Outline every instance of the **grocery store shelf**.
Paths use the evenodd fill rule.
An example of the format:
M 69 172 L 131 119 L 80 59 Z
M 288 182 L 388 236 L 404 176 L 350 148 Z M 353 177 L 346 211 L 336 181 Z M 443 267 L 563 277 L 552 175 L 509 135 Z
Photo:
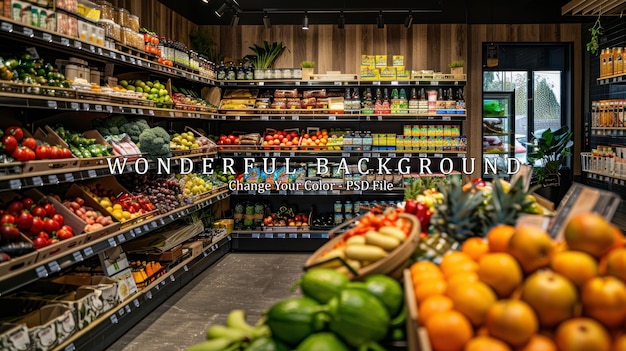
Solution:
M 446 157 L 457 158 L 462 158 L 466 156 L 466 152 L 460 151 L 416 151 L 394 150 L 358 151 L 330 150 L 262 150 L 250 149 L 228 148 L 230 149 L 219 150 L 218 154 L 226 155 L 234 157 L 259 156 L 266 157 L 318 157 L 322 155 L 325 157 L 333 156 L 346 158 L 359 156 L 376 158 L 380 157 L 399 158 L 410 158 L 414 157 L 427 158 L 442 158 Z
M 594 136 L 619 136 L 621 137 L 625 135 L 626 131 L 626 127 L 592 127 L 591 130 L 591 135 Z
M 0 175 L 0 191 L 11 190 L 18 190 L 28 188 L 62 184 L 63 183 L 71 183 L 82 180 L 104 177 L 112 175 L 107 164 L 85 169 L 81 169 L 70 172 L 63 172 L 62 168 L 56 168 L 46 172 L 41 172 L 36 174 L 28 173 L 20 173 L 5 175 Z M 181 166 L 181 158 L 187 158 L 193 161 L 199 161 L 204 157 L 215 155 L 217 152 L 209 152 L 209 153 L 185 155 L 181 156 L 171 157 L 171 167 L 175 169 Z M 129 160 L 127 164 L 123 169 L 123 173 L 130 173 L 135 172 L 135 163 Z M 157 163 L 153 161 L 149 163 L 150 169 L 156 169 Z
M 182 217 L 200 210 L 230 196 L 226 190 L 199 201 L 165 214 L 156 216 L 113 233 L 51 256 L 47 260 L 39 262 L 33 265 L 19 268 L 0 277 L 0 297 L 23 286 L 56 273 L 70 266 L 80 262 L 105 250 L 149 233 Z
M 230 110 L 222 110 L 222 114 L 214 114 L 208 117 L 211 119 L 240 121 L 310 121 L 374 121 L 391 122 L 396 121 L 400 122 L 415 121 L 465 121 L 467 114 L 435 114 L 437 113 L 423 114 L 363 114 L 359 112 L 330 113 L 323 113 L 323 110 L 317 111 L 284 109 L 286 110 L 267 110 L 263 111 L 251 109 L 249 110 L 242 110 L 234 112 Z
M 621 84 L 626 83 L 626 74 L 618 74 L 620 75 L 616 75 L 605 77 L 597 78 L 597 83 L 600 85 L 617 84 Z
M 188 71 L 185 67 L 171 67 L 163 65 L 145 58 L 147 54 L 145 52 L 135 51 L 131 54 L 112 49 L 102 47 L 71 37 L 60 35 L 58 33 L 42 30 L 41 28 L 25 25 L 4 17 L 0 23 L 0 36 L 9 39 L 23 41 L 30 45 L 36 44 L 38 46 L 62 52 L 114 63 L 150 71 L 169 77 L 185 79 L 207 84 L 214 84 L 213 80 Z
M 244 230 L 234 231 L 231 233 L 232 243 L 232 249 L 238 251 L 287 252 L 313 252 L 327 242 L 329 237 L 328 231 L 311 230 L 307 229 L 279 230 L 274 231 L 252 230 Z
M 217 241 L 211 246 L 206 248 L 199 256 L 189 258 L 182 262 L 144 289 L 130 297 L 114 308 L 91 323 L 84 329 L 72 336 L 56 349 L 68 351 L 77 350 L 104 350 L 137 323 L 205 269 L 214 263 L 231 250 L 231 238 L 227 236 Z
M 374 195 L 378 197 L 396 197 L 404 195 L 404 188 L 394 187 L 390 190 L 385 189 L 386 182 L 382 181 L 379 183 L 373 183 L 373 181 L 362 181 L 372 187 L 376 184 L 377 189 L 373 190 L 371 188 L 368 190 L 321 190 L 315 191 L 309 190 L 305 190 L 305 185 L 298 187 L 302 190 L 273 190 L 261 192 L 255 191 L 248 191 L 234 190 L 230 193 L 233 195 L 266 196 L 338 196 L 363 195 L 365 196 L 370 195 Z
M 461 86 L 466 84 L 466 80 L 461 80 L 448 78 L 434 79 L 435 78 L 428 79 L 427 78 L 416 80 L 307 80 L 291 79 L 269 80 L 226 80 L 216 81 L 216 84 L 222 86 L 245 87 L 273 87 L 296 86 L 301 86 L 305 87 L 310 86 L 335 87 L 345 87 L 362 86 L 366 87 L 381 86 L 399 86 L 403 87 L 408 86 Z
M 582 171 L 587 173 L 587 178 L 615 184 L 624 186 L 626 183 L 626 176 L 622 176 L 618 175 L 605 173 L 597 171 L 587 170 Z
M 304 229 L 288 229 L 284 228 L 280 229 L 276 228 L 275 230 L 236 230 L 231 233 L 232 239 L 328 239 L 329 237 L 328 231 Z

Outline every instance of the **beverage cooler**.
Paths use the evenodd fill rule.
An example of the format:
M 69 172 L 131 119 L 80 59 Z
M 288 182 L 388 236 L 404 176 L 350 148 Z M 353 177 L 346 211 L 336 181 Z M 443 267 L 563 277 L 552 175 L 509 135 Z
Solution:
M 514 92 L 483 92 L 482 133 L 483 146 L 482 150 L 483 156 L 482 168 L 483 172 L 483 178 L 490 179 L 496 175 L 501 178 L 509 179 L 511 175 L 509 171 L 515 172 L 517 168 L 516 162 L 511 160 L 515 157 L 515 114 L 514 109 L 515 99 Z

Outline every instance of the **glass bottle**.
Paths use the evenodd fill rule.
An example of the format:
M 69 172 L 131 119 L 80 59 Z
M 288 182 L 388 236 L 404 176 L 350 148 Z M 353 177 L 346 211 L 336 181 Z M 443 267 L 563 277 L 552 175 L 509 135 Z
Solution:
M 408 103 L 405 89 L 403 87 L 401 90 L 400 88 L 399 99 L 399 113 L 403 113 L 404 114 L 408 113 Z
M 246 73 L 244 69 L 243 64 L 240 63 L 237 70 L 236 77 L 237 80 L 245 80 L 246 76 Z
M 411 91 L 411 96 L 409 101 L 408 104 L 409 113 L 412 114 L 418 114 L 419 104 L 416 88 L 412 88 Z
M 226 70 L 224 62 L 222 61 L 219 66 L 217 70 L 217 79 L 220 80 L 226 80 Z
M 391 103 L 388 90 L 386 87 L 384 90 L 384 94 L 382 104 L 382 113 L 385 114 L 389 114 L 391 111 Z
M 226 74 L 226 80 L 235 80 L 236 78 L 236 70 L 232 61 L 229 64 Z

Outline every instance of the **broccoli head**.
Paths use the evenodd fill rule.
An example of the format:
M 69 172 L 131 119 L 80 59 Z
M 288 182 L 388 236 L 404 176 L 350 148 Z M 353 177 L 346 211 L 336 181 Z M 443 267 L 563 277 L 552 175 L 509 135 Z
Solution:
M 132 141 L 136 143 L 139 142 L 139 137 L 141 133 L 145 130 L 150 128 L 146 120 L 142 119 L 137 119 L 124 124 L 119 128 L 120 132 L 128 134 L 131 138 Z
M 139 143 L 141 151 L 149 154 L 152 158 L 167 157 L 171 156 L 169 143 L 170 137 L 166 130 L 160 127 L 155 127 L 153 128 L 144 129 L 139 136 Z

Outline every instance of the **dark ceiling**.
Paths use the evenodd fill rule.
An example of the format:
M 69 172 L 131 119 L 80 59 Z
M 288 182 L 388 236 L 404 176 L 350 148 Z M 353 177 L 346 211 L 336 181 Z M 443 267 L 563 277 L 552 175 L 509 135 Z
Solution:
M 561 16 L 561 7 L 569 0 L 519 0 L 515 1 L 487 0 L 397 0 L 390 2 L 383 1 L 329 0 L 302 1 L 286 0 L 271 1 L 265 0 L 211 0 L 207 3 L 203 0 L 158 0 L 198 25 L 229 25 L 233 16 L 237 11 L 240 25 L 262 25 L 265 11 L 272 24 L 301 24 L 305 11 L 308 11 L 309 24 L 337 24 L 343 9 L 346 24 L 376 24 L 379 11 L 383 10 L 384 24 L 404 23 L 410 9 L 415 23 L 497 23 L 506 24 L 579 22 L 584 18 L 569 16 Z M 221 18 L 215 15 L 215 11 L 224 4 L 228 5 Z

